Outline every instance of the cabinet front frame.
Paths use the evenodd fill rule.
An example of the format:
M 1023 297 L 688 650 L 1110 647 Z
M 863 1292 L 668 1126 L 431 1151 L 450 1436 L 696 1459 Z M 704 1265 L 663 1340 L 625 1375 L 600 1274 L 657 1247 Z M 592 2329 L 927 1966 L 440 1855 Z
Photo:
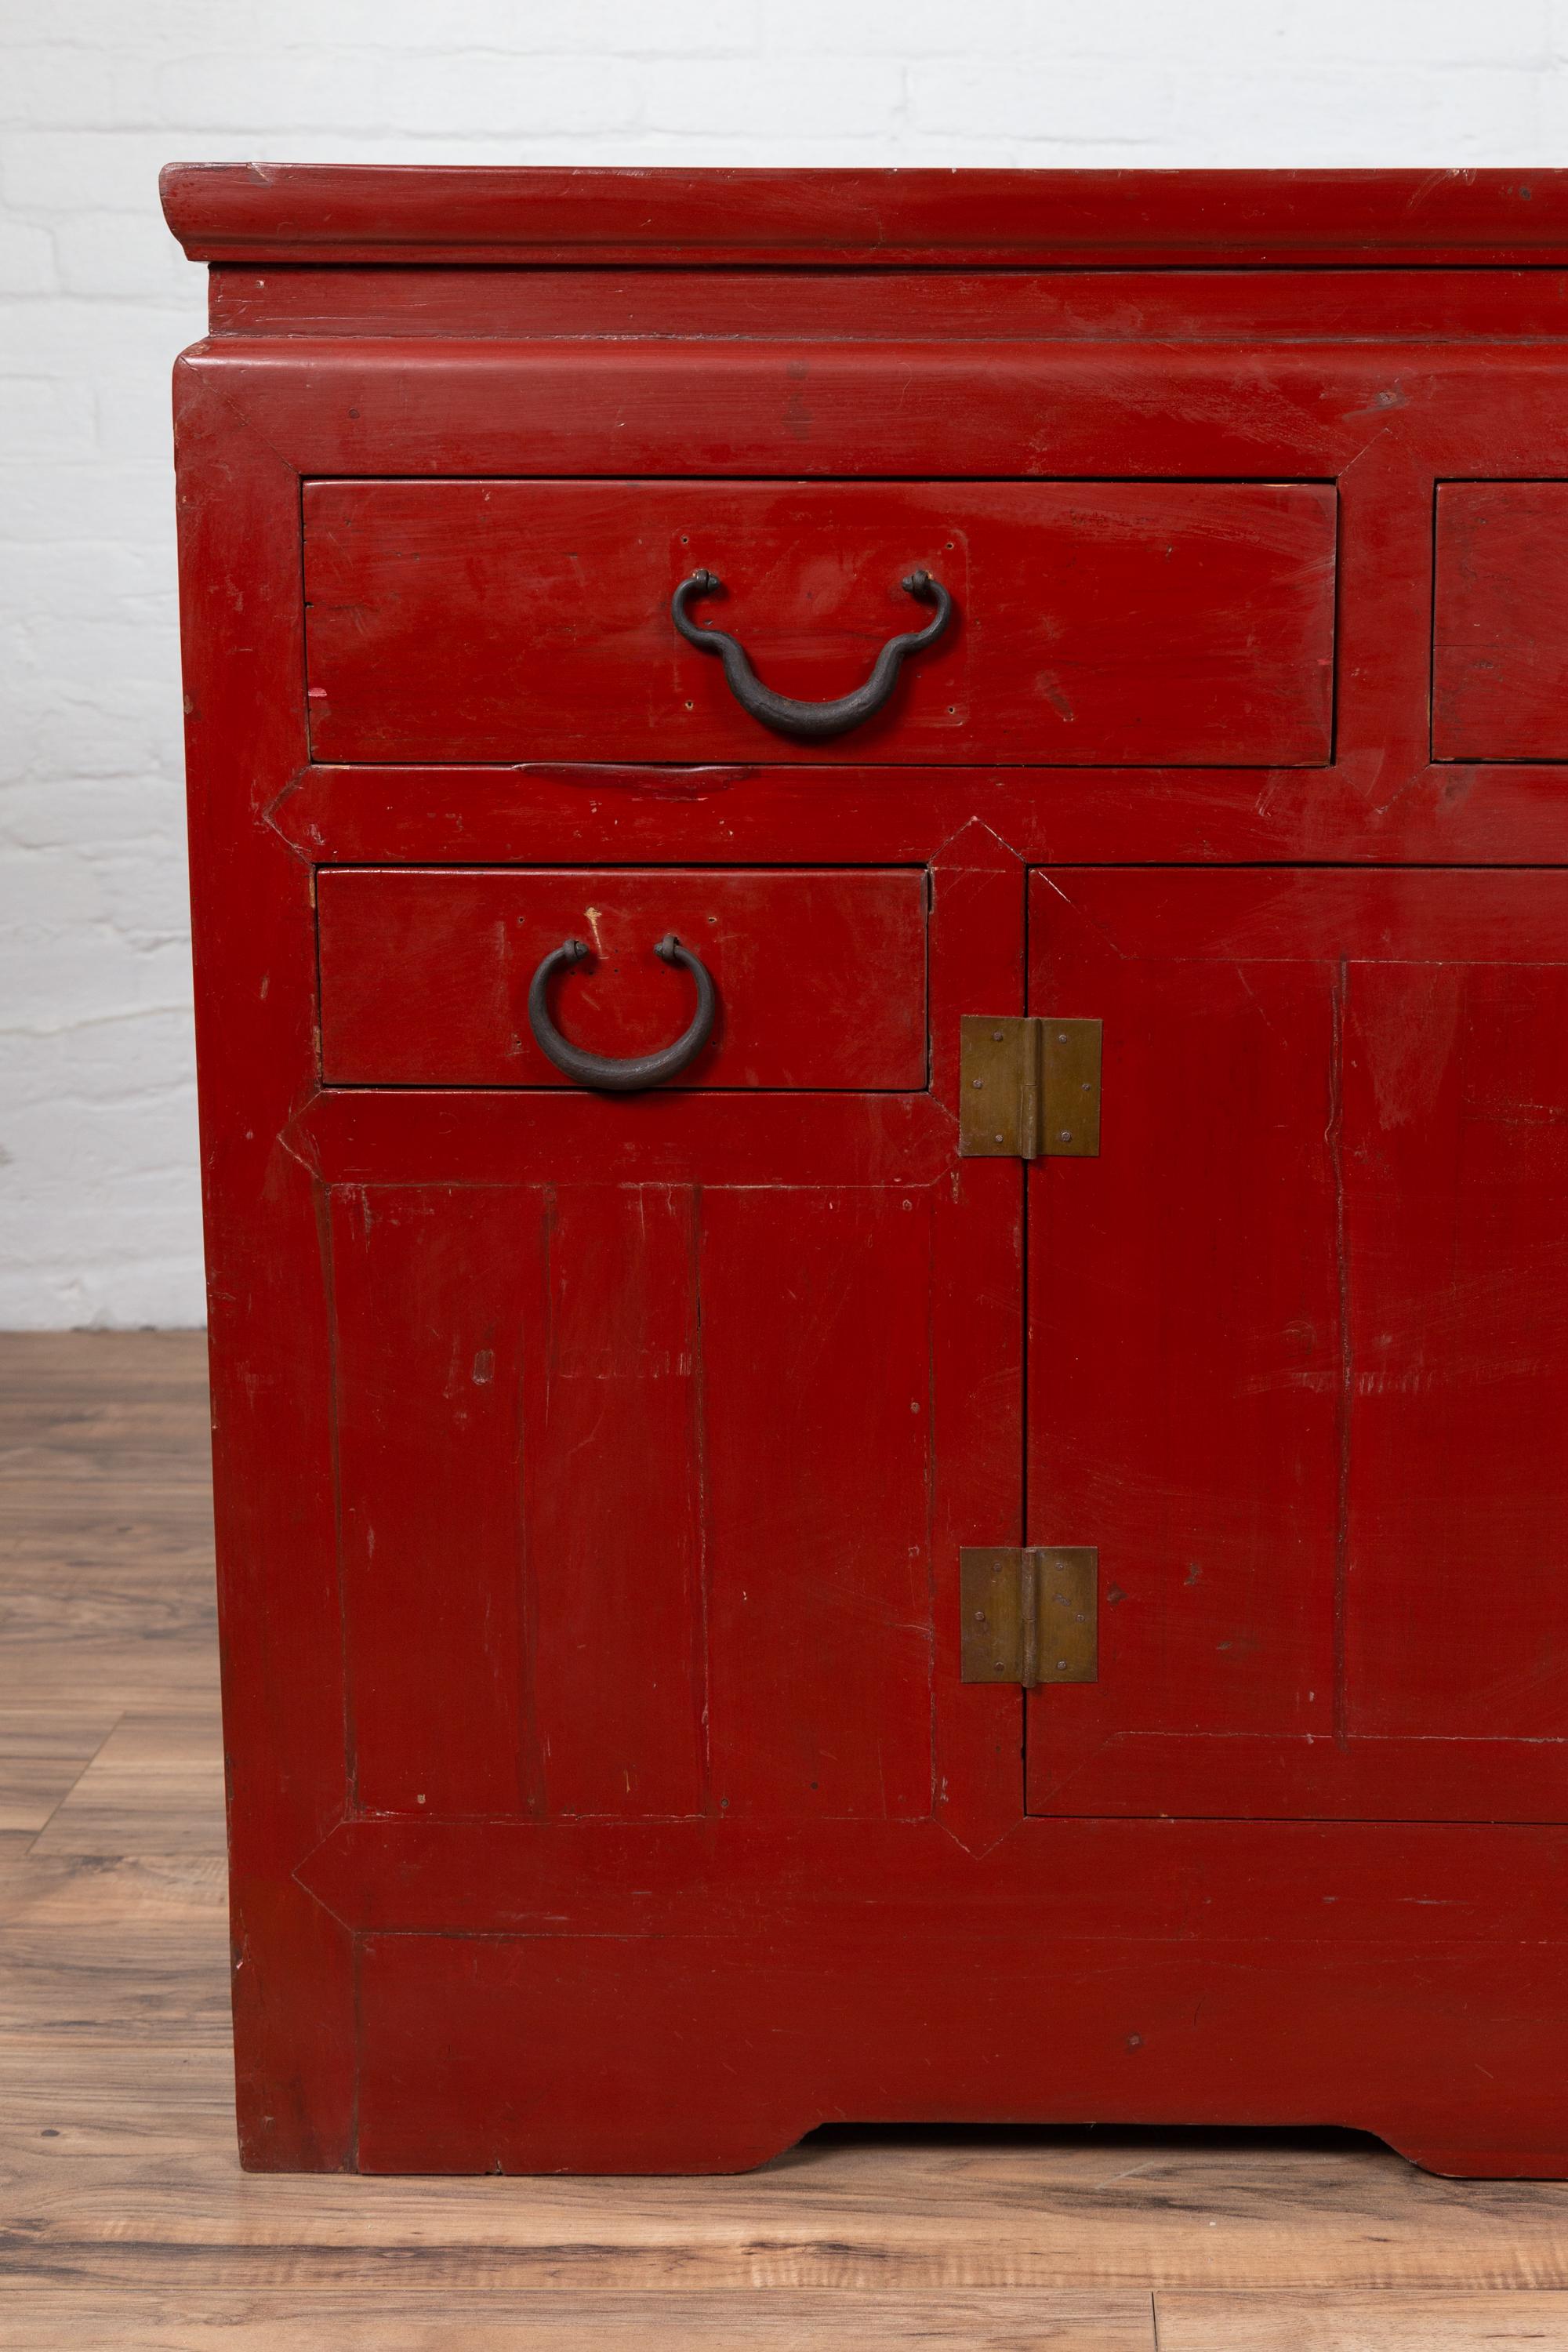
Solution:
M 945 864 L 969 1008 L 1023 1011 L 1021 928 L 995 920 L 1032 863 L 1238 861 L 1568 864 L 1568 798 L 1554 767 L 1434 765 L 1427 737 L 1434 479 L 1568 473 L 1568 358 L 1553 349 L 1465 350 L 1079 347 L 643 349 L 264 342 L 196 348 L 178 366 L 182 576 L 225 1694 L 238 1966 L 235 1978 L 242 2147 L 254 2168 L 333 2168 L 360 2160 L 361 1967 L 409 1934 L 541 1932 L 526 1888 L 549 1885 L 559 1933 L 602 1934 L 630 1859 L 623 1830 L 544 1847 L 537 1832 L 378 1823 L 351 1820 L 331 1452 L 331 1335 L 319 1276 L 322 1177 L 411 1145 L 413 1128 L 390 1136 L 379 1097 L 353 1105 L 317 1087 L 313 868 L 336 862 L 785 863 L 823 858 Z M 1342 574 L 1336 761 L 1330 771 L 802 771 L 782 762 L 700 770 L 312 768 L 304 728 L 300 510 L 305 476 L 497 472 L 1103 477 L 1110 449 L 1123 476 L 1339 479 Z M 803 1970 L 862 1967 L 897 1923 L 933 1939 L 956 1902 L 1011 1955 L 994 1982 L 1017 1989 L 1056 1937 L 1111 1937 L 1135 1970 L 1173 1934 L 1274 1968 L 1282 2025 L 1302 1966 L 1356 1978 L 1363 1944 L 1458 1988 L 1481 1957 L 1543 1925 L 1542 1893 L 1568 1866 L 1563 1832 L 1384 1825 L 1024 1822 L 1015 1695 L 967 1688 L 952 1718 L 948 1822 L 834 1835 L 808 1851 L 781 1834 L 651 1838 L 634 1851 L 655 1887 L 642 1916 L 747 1940 L 785 1882 Z M 964 1332 L 952 1335 L 954 1391 L 970 1395 L 969 1458 L 1005 1493 L 1022 1447 L 1004 1401 L 1021 1299 L 1013 1245 L 1021 1171 L 994 1162 L 963 1172 L 990 1203 L 989 1242 L 964 1262 Z M 971 2092 L 936 2092 L 943 2114 L 1026 2111 L 1223 2116 L 1224 2096 L 1176 2060 L 1147 2088 L 1003 2092 L 973 2051 Z M 1289 1969 L 1256 1918 L 1194 1927 L 1191 1886 L 1275 1873 L 1284 1914 L 1328 1851 L 1358 1882 L 1353 1921 L 1304 1917 Z M 1371 2048 L 1350 2036 L 1311 2108 L 1430 2146 L 1440 2135 L 1391 2078 L 1362 2092 Z M 406 1103 L 423 1152 L 515 1158 L 520 1133 L 489 1104 L 467 1134 L 443 1096 Z M 942 1541 L 1009 1541 L 1009 1509 L 959 1486 Z M 760 2117 L 755 2155 L 832 2103 L 831 2072 Z M 1463 1926 L 1411 1909 L 1473 1887 L 1479 1845 L 1498 1861 L 1483 1917 L 1467 1895 Z M 955 1082 L 956 1027 L 934 1037 L 939 1088 Z M 405 2144 L 384 2124 L 366 2160 L 397 2163 Z

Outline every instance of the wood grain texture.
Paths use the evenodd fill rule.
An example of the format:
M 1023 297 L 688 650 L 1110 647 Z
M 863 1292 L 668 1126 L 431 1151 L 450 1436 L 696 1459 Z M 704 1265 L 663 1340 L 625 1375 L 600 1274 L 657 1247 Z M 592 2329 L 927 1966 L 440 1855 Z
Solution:
M 156 1705 L 209 1712 L 216 1706 L 210 1480 L 191 1440 L 206 1414 L 205 1345 L 199 1338 L 150 1340 L 139 1334 L 39 1335 L 24 1342 L 26 1371 L 0 1382 L 0 1554 L 5 1564 L 0 1629 L 7 1660 L 0 1785 L 31 1816 L 50 1787 L 65 1797 L 126 1710 L 149 1703 L 148 1656 L 157 1654 Z M 41 1829 L 55 1808 L 51 1803 L 31 1825 Z
M 215 1697 L 195 1720 L 179 1653 L 193 1648 L 212 1694 L 212 1629 L 189 1606 L 211 1579 L 210 1548 L 188 1535 L 207 1480 L 203 1345 L 195 1335 L 0 1339 L 0 1528 L 30 1527 L 0 1549 L 0 1597 L 58 1572 L 162 1590 L 178 1633 L 130 1636 L 123 1650 L 125 1804 L 116 1807 L 119 1856 L 45 1850 L 26 1832 L 0 1837 L 0 2345 L 37 2352 L 103 2341 L 141 2352 L 311 2352 L 323 2339 L 387 2352 L 517 2346 L 533 2351 L 835 2352 L 841 2342 L 971 2344 L 987 2352 L 1479 2352 L 1483 2345 L 1568 2345 L 1568 2189 L 1438 2181 L 1348 2134 L 847 2130 L 822 2136 L 754 2176 L 698 2181 L 342 2179 L 243 2177 L 234 2157 L 222 1864 L 205 1853 L 218 1736 Z M 168 1776 L 138 1840 L 133 1771 Z M 59 1738 L 78 1738 L 80 1700 L 60 1702 Z M 93 1687 L 95 1650 L 84 1634 L 78 1687 Z M 34 1481 L 41 1460 L 55 1464 L 45 1512 Z M 0 1673 L 19 1657 L 0 1617 Z M 116 1554 L 120 1522 L 135 1522 L 136 1542 Z M 149 1507 L 147 1475 L 156 1466 L 164 1501 Z
M 1562 2352 L 1568 2340 L 1568 2295 L 1541 2294 L 1423 2297 L 1162 2296 L 1156 2313 L 1151 2298 L 1032 2291 L 966 2294 L 587 2294 L 536 2293 L 501 2316 L 470 2298 L 443 2298 L 447 2317 L 364 2309 L 363 2297 L 310 2292 L 289 2298 L 286 2312 L 265 2315 L 275 2298 L 259 2290 L 170 2295 L 167 2318 L 144 2322 L 120 2297 L 13 2295 L 0 2310 L 0 2345 L 33 2352 L 78 2352 L 86 2334 L 133 2352 L 311 2352 L 326 2339 L 354 2352 L 840 2352 L 851 2341 L 873 2347 L 956 2347 L 966 2352 Z
M 1464 2293 L 1431 2295 L 1327 2294 L 1273 2297 L 1176 2294 L 1158 2297 L 1159 2352 L 1494 2352 L 1494 2347 L 1534 2347 L 1534 2352 L 1561 2352 L 1568 2343 L 1568 2294 L 1524 2293 L 1508 2296 Z
M 211 1710 L 150 1713 L 132 1708 L 124 1713 L 47 1819 L 33 1849 L 35 1854 L 77 1854 L 111 1860 L 149 1851 L 220 1857 L 225 1852 L 222 1755 L 214 1748 Z
M 885 2352 L 919 2343 L 964 2352 L 1155 2352 L 1152 2311 L 1148 2297 L 1082 2295 L 1047 2291 L 1024 2294 L 886 2295 L 807 2292 L 797 2294 L 531 2294 L 504 2315 L 443 2298 L 444 2316 L 366 2312 L 360 2296 L 310 2294 L 290 2302 L 288 2316 L 258 2316 L 271 2299 L 263 2293 L 174 2297 L 168 2320 L 141 2325 L 119 2300 L 74 2295 L 65 2310 L 58 2298 L 16 2297 L 13 2308 L 0 2303 L 0 2346 L 35 2352 L 79 2352 L 85 2332 L 98 2327 L 119 2352 L 310 2352 L 327 2340 L 349 2352 L 838 2352 L 850 2341 Z
M 40 1831 L 94 1757 L 116 1722 L 113 1710 L 68 1712 L 58 1707 L 0 1706 L 0 1832 Z

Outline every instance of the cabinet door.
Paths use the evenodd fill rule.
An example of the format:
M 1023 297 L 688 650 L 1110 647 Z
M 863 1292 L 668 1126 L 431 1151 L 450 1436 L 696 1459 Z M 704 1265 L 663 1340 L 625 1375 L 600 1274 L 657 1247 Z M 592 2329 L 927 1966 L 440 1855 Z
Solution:
M 356 1803 L 362 1812 L 461 1817 L 658 1819 L 705 1814 L 909 1819 L 931 1812 L 929 1187 L 577 1181 L 335 1187 L 331 1220 L 343 1585 Z
M 931 869 L 591 869 L 334 873 L 321 881 L 323 1052 L 332 1077 L 302 1125 L 324 1186 L 351 1822 L 799 1821 L 968 1822 L 1002 1769 L 990 1706 L 959 1724 L 985 1761 L 973 1769 L 942 1745 L 958 1541 L 983 1501 L 1016 1527 L 1021 1488 L 1021 1202 L 1016 1167 L 957 1158 L 959 992 L 1023 995 L 1024 869 L 986 835 L 964 835 Z M 720 1002 L 710 1045 L 677 1085 L 623 1094 L 563 1085 L 529 1037 L 529 971 L 568 932 L 599 942 L 591 969 L 560 977 L 554 1018 L 578 1045 L 621 1057 L 677 1034 L 689 1009 L 650 945 L 672 921 L 703 950 Z
M 1568 1783 L 1568 875 L 1547 871 L 1076 869 L 1036 873 L 1030 895 L 1031 1009 L 1104 1020 L 1101 1155 L 1037 1162 L 1029 1175 L 1028 1539 L 1099 1548 L 1100 1679 L 1033 1692 L 1026 1711 L 1030 1808 L 1071 1814 L 1544 1820 L 1563 1817 Z

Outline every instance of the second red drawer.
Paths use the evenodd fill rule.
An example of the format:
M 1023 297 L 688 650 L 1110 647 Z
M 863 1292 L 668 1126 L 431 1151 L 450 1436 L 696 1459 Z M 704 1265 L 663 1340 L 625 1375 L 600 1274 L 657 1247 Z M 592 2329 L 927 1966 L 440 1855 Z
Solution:
M 599 1055 L 647 1055 L 679 1034 L 692 1015 L 692 980 L 655 957 L 655 944 L 672 931 L 711 973 L 720 1008 L 710 1045 L 678 1083 L 704 1087 L 914 1089 L 926 1084 L 926 877 L 921 869 L 336 869 L 323 870 L 318 883 L 323 1075 L 329 1084 L 547 1087 L 569 1083 L 535 1045 L 525 1012 L 530 982 L 542 959 L 573 936 L 594 949 L 592 960 L 562 976 L 552 993 L 556 1021 L 572 1041 Z

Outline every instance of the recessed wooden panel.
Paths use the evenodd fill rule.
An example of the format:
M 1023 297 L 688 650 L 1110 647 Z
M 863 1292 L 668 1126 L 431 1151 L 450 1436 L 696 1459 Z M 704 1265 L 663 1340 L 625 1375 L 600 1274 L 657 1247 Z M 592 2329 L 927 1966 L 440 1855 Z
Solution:
M 848 759 L 1087 763 L 1314 763 L 1330 756 L 1336 497 L 1324 483 L 995 482 L 821 484 L 444 480 L 310 483 L 304 501 L 310 723 L 318 761 Z M 909 661 L 891 700 L 877 718 L 821 746 L 773 732 L 738 707 L 718 661 L 681 640 L 669 619 L 670 594 L 682 577 L 706 567 L 726 584 L 694 614 L 741 638 L 766 685 L 798 698 L 834 699 L 863 683 L 881 644 L 930 617 L 899 585 L 918 566 L 951 589 L 958 618 L 937 646 Z
M 497 1187 L 334 1187 L 329 1219 L 335 1433 L 334 1460 L 352 1801 L 372 1811 L 523 1814 L 541 1801 L 540 1758 L 528 1727 L 525 1592 L 521 1574 L 521 1503 L 516 1457 L 521 1399 L 518 1334 L 531 1254 L 517 1247 L 516 1197 Z
M 932 1809 L 931 1722 L 934 1635 L 931 1580 L 932 1199 L 925 1188 L 778 1186 L 704 1192 L 702 1252 L 711 1732 L 715 1789 L 725 1813 L 794 1821 L 843 1817 L 925 1818 Z
M 1098 1684 L 1030 1698 L 1030 1801 L 1061 1812 L 1552 1820 L 1568 1812 L 1568 875 L 1540 873 L 1059 870 L 1036 877 L 1031 906 L 1032 1001 L 1090 1005 L 1105 1021 L 1104 1121 L 1100 1158 L 1031 1168 L 1030 1540 L 1100 1546 L 1101 1660 Z
M 684 1087 L 908 1089 L 926 1084 L 926 879 L 919 870 L 798 870 L 795 871 L 345 869 L 321 873 L 318 885 L 323 1073 L 330 1084 L 558 1087 L 571 1084 L 535 1045 L 525 1013 L 530 978 L 543 956 L 574 935 L 596 947 L 595 961 L 554 983 L 553 1016 L 574 1045 L 617 1058 L 646 1054 L 680 1035 L 695 1003 L 690 977 L 657 959 L 654 945 L 673 929 L 711 971 L 721 1007 L 710 1044 L 680 1079 Z
M 689 1186 L 568 1184 L 508 1193 L 517 1250 L 532 1270 L 531 1313 L 510 1337 L 523 1407 L 508 1464 L 520 1490 L 521 1545 L 497 1566 L 502 1611 L 511 1587 L 524 1590 L 531 1628 L 530 1722 L 544 1805 L 556 1819 L 685 1814 L 704 1811 L 706 1679 L 702 1654 L 702 1436 L 697 1192 Z
M 1437 491 L 1432 752 L 1438 760 L 1568 760 L 1568 483 L 1563 480 L 1442 483 Z
M 1568 1423 L 1568 878 L 1540 875 L 1515 885 L 1556 912 L 1561 929 L 1550 959 L 1524 924 L 1515 958 L 1384 965 L 1352 974 L 1345 1005 L 1343 1119 L 1348 1143 L 1349 1356 L 1354 1385 L 1351 1465 L 1352 1515 L 1347 1572 L 1347 1719 L 1352 1736 L 1517 1744 L 1515 1773 L 1528 1783 L 1531 1752 L 1559 1772 L 1568 1767 L 1568 1454 L 1559 1434 Z
M 338 1187 L 331 1218 L 344 1637 L 351 1686 L 350 1735 L 357 1803 L 370 1811 L 425 1816 L 641 1817 L 701 1811 L 704 1782 L 697 1346 L 689 1187 Z
M 924 1188 L 607 1183 L 589 1171 L 575 1184 L 339 1185 L 331 1210 L 339 1515 L 353 1801 L 363 1811 L 427 1821 L 480 1816 L 558 1821 L 764 1815 L 775 1819 L 921 1819 L 931 1812 L 931 1201 Z

